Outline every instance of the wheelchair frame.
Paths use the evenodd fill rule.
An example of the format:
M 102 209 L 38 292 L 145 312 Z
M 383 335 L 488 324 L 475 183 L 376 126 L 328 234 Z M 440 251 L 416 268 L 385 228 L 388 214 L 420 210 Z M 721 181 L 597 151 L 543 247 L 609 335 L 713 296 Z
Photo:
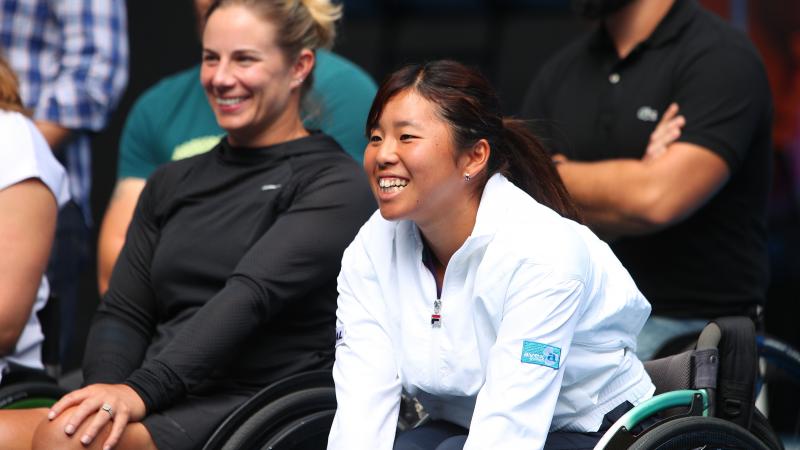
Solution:
M 697 340 L 697 348 L 645 364 L 660 394 L 634 407 L 613 424 L 593 449 L 598 450 L 613 450 L 667 448 L 694 448 L 699 441 L 716 447 L 770 450 L 783 450 L 783 445 L 766 420 L 752 405 L 746 406 L 747 391 L 752 388 L 752 398 L 754 403 L 757 386 L 749 377 L 757 378 L 756 363 L 755 331 L 752 322 L 744 317 L 720 318 L 706 326 Z M 644 420 L 657 414 L 663 417 L 653 425 L 635 435 L 631 431 Z M 739 357 L 747 361 L 741 368 L 726 365 L 724 371 L 720 365 L 720 354 L 739 362 Z M 689 410 L 675 412 L 670 410 L 683 406 Z
M 664 410 L 676 407 L 685 406 L 689 407 L 689 412 L 672 417 L 668 420 L 691 416 L 709 416 L 709 409 L 710 405 L 708 392 L 704 389 L 687 389 L 667 392 L 657 395 L 638 405 L 627 412 L 615 422 L 603 436 L 594 449 L 599 450 L 627 450 L 638 436 L 634 436 L 630 431 L 642 421 Z M 665 422 L 659 422 L 659 425 Z

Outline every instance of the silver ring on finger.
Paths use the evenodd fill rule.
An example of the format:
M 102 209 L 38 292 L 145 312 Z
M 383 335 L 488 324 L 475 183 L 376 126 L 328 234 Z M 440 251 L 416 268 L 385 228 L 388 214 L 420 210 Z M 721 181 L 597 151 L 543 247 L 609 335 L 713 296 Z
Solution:
M 109 414 L 110 419 L 113 420 L 114 418 L 114 411 L 110 403 L 103 403 L 103 404 L 100 409 L 105 412 Z

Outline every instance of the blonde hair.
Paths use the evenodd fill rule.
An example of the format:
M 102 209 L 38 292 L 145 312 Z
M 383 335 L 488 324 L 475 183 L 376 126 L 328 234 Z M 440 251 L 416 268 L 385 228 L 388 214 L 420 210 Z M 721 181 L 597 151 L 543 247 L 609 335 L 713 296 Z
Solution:
M 289 59 L 295 58 L 303 48 L 312 50 L 332 47 L 336 35 L 335 24 L 342 16 L 342 5 L 333 4 L 330 0 L 216 0 L 209 8 L 206 14 L 206 22 L 216 9 L 232 5 L 240 5 L 248 8 L 262 18 L 275 25 L 277 43 Z
M 19 92 L 19 86 L 17 76 L 1 53 L 0 56 L 0 110 L 16 111 L 28 115 L 29 113 L 23 105 Z

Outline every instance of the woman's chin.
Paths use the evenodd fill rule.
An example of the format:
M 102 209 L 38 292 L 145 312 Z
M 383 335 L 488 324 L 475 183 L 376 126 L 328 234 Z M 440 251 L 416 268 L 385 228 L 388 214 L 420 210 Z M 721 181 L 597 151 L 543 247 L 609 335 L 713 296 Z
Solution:
M 397 221 L 402 220 L 406 218 L 404 214 L 396 208 L 388 205 L 379 205 L 379 209 L 382 217 L 386 220 L 391 221 Z

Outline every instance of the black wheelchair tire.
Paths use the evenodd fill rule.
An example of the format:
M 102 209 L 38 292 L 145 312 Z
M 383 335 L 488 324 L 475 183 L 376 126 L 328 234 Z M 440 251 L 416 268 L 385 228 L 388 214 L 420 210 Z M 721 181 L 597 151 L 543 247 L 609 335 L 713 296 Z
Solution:
M 781 440 L 777 435 L 769 423 L 768 419 L 757 409 L 755 409 L 750 427 L 750 432 L 767 445 L 770 450 L 786 450 Z
M 628 450 L 686 450 L 700 448 L 735 450 L 769 450 L 771 449 L 751 433 L 743 428 L 729 421 L 713 417 L 684 417 L 664 422 L 657 425 L 639 438 L 630 446 Z
M 327 440 L 333 419 L 335 414 L 335 410 L 328 410 L 314 413 L 293 422 L 289 424 L 275 434 L 262 448 L 262 450 L 324 450 L 327 445 Z
M 235 450 L 259 448 L 287 424 L 313 413 L 321 411 L 334 410 L 336 406 L 335 389 L 328 387 L 322 387 L 303 390 L 286 395 L 266 405 L 241 424 L 238 428 L 226 441 L 221 450 Z
M 263 388 L 235 410 L 215 429 L 203 447 L 203 450 L 220 450 L 241 425 L 266 406 L 291 393 L 313 388 L 329 388 L 333 393 L 334 385 L 331 369 L 323 369 L 299 373 L 279 380 Z M 300 417 L 292 415 L 289 419 Z M 318 408 L 314 411 L 324 409 L 331 408 Z
M 9 408 L 13 408 L 14 404 L 22 402 L 29 399 L 52 399 L 53 403 L 67 393 L 67 391 L 54 383 L 35 381 L 37 382 L 24 382 L 16 383 L 0 388 L 0 409 Z

